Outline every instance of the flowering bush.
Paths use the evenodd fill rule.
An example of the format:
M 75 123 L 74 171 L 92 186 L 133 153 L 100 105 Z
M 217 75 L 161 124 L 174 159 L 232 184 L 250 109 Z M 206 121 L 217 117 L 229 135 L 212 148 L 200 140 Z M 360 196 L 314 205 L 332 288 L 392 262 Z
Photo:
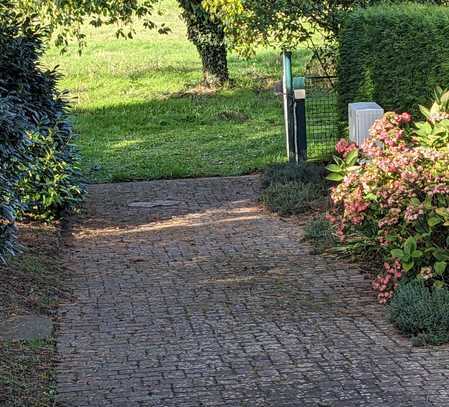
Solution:
M 400 280 L 420 279 L 430 286 L 445 287 L 449 284 L 449 184 L 449 92 L 444 93 L 440 90 L 431 109 L 421 109 L 426 118 L 423 122 L 413 123 L 409 113 L 398 114 L 390 112 L 374 124 L 370 131 L 369 137 L 360 148 L 343 140 L 337 144 L 337 152 L 340 156 L 328 168 L 331 173 L 329 179 L 340 182 L 331 191 L 332 208 L 327 217 L 336 226 L 337 234 L 346 247 L 352 250 L 374 251 L 384 257 L 384 267 L 373 283 L 373 288 L 377 290 L 379 301 L 384 304 L 391 298 Z

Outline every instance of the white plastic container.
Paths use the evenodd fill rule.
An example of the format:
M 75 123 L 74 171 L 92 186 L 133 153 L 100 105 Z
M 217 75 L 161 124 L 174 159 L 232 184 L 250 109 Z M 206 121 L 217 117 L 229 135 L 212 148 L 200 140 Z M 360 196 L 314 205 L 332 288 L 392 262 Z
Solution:
M 382 118 L 384 114 L 384 109 L 375 102 L 360 102 L 356 103 L 351 103 L 348 105 L 349 125 L 349 136 L 350 140 L 360 146 L 369 136 L 369 130 L 376 120 Z

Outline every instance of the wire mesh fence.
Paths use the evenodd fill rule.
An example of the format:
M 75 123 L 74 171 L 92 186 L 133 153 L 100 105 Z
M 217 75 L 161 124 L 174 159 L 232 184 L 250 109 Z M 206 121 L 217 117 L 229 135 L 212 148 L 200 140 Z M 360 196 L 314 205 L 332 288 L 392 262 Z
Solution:
M 334 84 L 335 77 L 312 76 L 306 77 L 305 79 L 306 97 L 306 121 L 307 143 L 307 155 L 308 159 L 325 159 L 330 157 L 334 151 L 335 145 L 339 138 L 338 129 L 337 100 L 337 96 Z

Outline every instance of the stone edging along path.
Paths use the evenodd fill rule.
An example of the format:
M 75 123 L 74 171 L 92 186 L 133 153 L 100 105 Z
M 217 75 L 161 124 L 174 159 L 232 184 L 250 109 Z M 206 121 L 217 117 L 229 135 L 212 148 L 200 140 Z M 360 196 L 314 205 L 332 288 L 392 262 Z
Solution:
M 449 348 L 414 348 L 385 321 L 382 307 L 376 304 L 369 282 L 352 266 L 310 254 L 310 248 L 301 241 L 301 228 L 293 222 L 287 222 L 264 211 L 257 203 L 259 180 L 256 176 L 145 182 L 90 186 L 86 214 L 74 227 L 66 245 L 65 260 L 71 271 L 71 284 L 76 300 L 61 307 L 57 332 L 57 388 L 59 404 L 66 407 L 102 406 L 212 406 L 327 406 L 331 407 L 370 406 L 449 406 Z

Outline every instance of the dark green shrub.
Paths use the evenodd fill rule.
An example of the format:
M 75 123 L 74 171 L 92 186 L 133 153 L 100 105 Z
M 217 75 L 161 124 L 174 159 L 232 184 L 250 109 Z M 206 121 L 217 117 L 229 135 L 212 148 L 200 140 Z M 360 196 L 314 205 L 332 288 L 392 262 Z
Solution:
M 432 99 L 432 92 L 438 85 L 444 88 L 449 87 L 449 48 L 446 43 L 449 36 L 449 8 L 441 6 L 408 3 L 400 5 L 380 5 L 358 10 L 350 14 L 343 25 L 339 39 L 340 45 L 337 71 L 339 100 L 338 105 L 340 117 L 344 122 L 347 118 L 347 103 L 373 100 L 381 105 L 385 110 L 418 113 L 418 105 L 427 105 Z
M 438 345 L 449 341 L 449 290 L 441 288 L 429 288 L 421 281 L 416 280 L 400 286 L 396 292 L 388 307 L 389 319 L 402 333 L 412 337 L 416 345 L 431 344 Z
M 17 106 L 16 99 L 12 97 L 0 98 L 0 262 L 4 262 L 7 255 L 14 255 L 17 250 L 15 221 L 17 213 L 24 209 L 18 197 L 16 186 L 22 176 L 25 166 L 29 159 L 27 152 L 30 142 L 26 134 L 26 120 L 24 120 L 25 114 L 21 107 Z
M 316 206 L 317 201 L 322 200 L 325 193 L 321 184 L 317 184 L 294 182 L 289 182 L 284 184 L 278 183 L 273 183 L 264 190 L 261 196 L 261 201 L 273 211 L 278 213 L 281 215 L 291 215 L 300 214 L 312 209 Z
M 65 100 L 56 88 L 58 77 L 56 71 L 45 71 L 40 67 L 38 62 L 43 50 L 40 33 L 31 28 L 27 23 L 28 19 L 16 14 L 10 4 L 1 3 L 0 9 L 0 98 L 0 261 L 5 261 L 8 255 L 14 255 L 17 249 L 14 224 L 17 219 L 28 216 L 45 220 L 52 220 L 75 207 L 81 199 L 82 191 L 77 163 L 78 156 L 72 144 L 73 134 L 72 126 L 67 117 Z
M 272 184 L 285 184 L 291 182 L 309 183 L 318 184 L 323 183 L 326 176 L 327 172 L 324 166 L 318 164 L 307 162 L 301 162 L 297 164 L 296 163 L 280 164 L 269 167 L 264 171 L 262 182 L 263 187 L 265 188 Z

